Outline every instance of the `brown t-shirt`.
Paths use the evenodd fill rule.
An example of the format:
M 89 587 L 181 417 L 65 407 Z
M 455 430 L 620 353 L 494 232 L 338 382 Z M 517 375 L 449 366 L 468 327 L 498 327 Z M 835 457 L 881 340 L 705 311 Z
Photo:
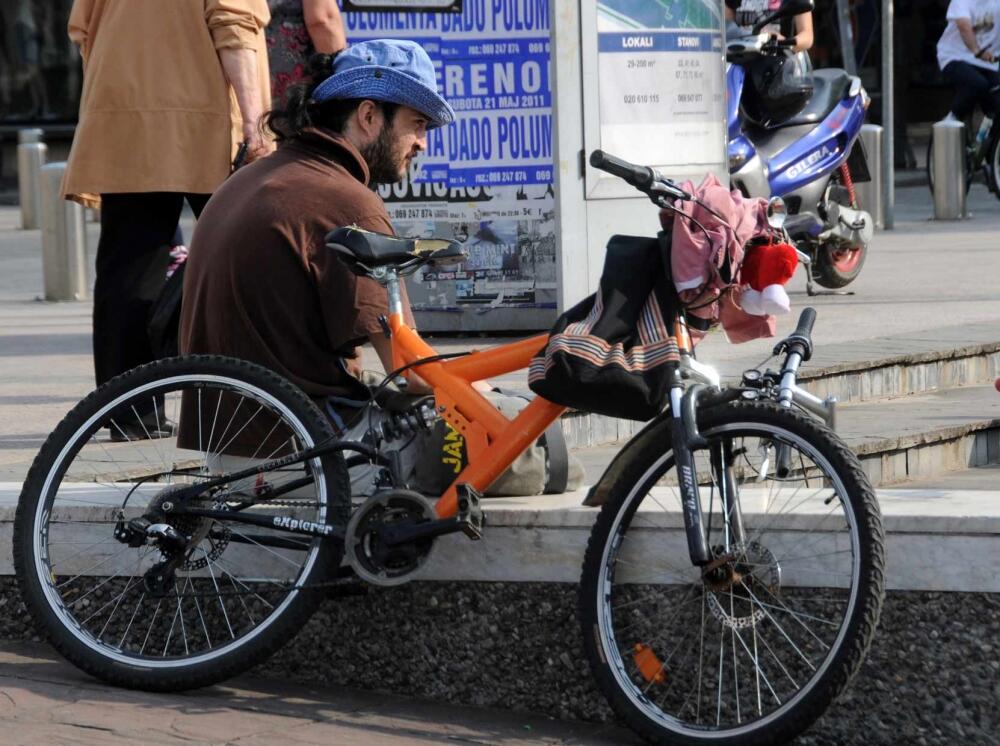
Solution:
M 381 198 L 367 186 L 369 175 L 365 161 L 354 146 L 342 136 L 327 130 L 313 129 L 283 145 L 275 153 L 238 171 L 217 190 L 205 208 L 194 232 L 185 274 L 180 330 L 180 353 L 215 353 L 252 361 L 278 372 L 316 399 L 329 395 L 349 395 L 353 391 L 340 359 L 356 355 L 355 346 L 380 330 L 379 316 L 388 313 L 386 290 L 375 281 L 352 274 L 324 244 L 324 238 L 333 228 L 354 224 L 374 232 L 394 233 Z

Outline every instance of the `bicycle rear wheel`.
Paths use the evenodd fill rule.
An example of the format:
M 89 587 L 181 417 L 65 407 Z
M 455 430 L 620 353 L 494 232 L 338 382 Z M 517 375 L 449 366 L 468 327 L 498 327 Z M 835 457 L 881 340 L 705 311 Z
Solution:
M 587 656 L 598 683 L 613 708 L 628 725 L 655 744 L 782 744 L 807 728 L 826 709 L 860 665 L 873 637 L 884 595 L 882 527 L 875 496 L 855 457 L 829 430 L 797 414 L 769 404 L 743 403 L 714 407 L 698 416 L 709 447 L 695 452 L 705 519 L 714 559 L 706 572 L 690 564 L 667 429 L 640 440 L 596 521 L 586 553 L 580 589 L 580 613 Z
M 1000 200 L 1000 129 L 996 128 L 997 134 L 994 136 L 987 155 L 987 159 L 990 166 L 988 170 L 990 191 Z
M 299 452 L 332 436 L 327 420 L 301 391 L 277 375 L 250 363 L 220 357 L 192 356 L 161 361 L 135 369 L 103 385 L 74 408 L 51 434 L 33 463 L 20 498 L 15 519 L 14 560 L 21 593 L 37 627 L 65 657 L 85 671 L 114 684 L 153 690 L 187 689 L 218 682 L 251 667 L 293 637 L 320 601 L 318 592 L 300 588 L 323 579 L 340 564 L 343 550 L 338 542 L 222 518 L 203 518 L 177 513 L 176 491 L 243 468 Z M 349 513 L 349 486 L 340 453 L 235 480 L 199 494 L 194 507 L 227 513 L 281 518 L 344 527 Z M 186 538 L 169 542 L 145 530 L 132 534 L 130 542 L 121 532 L 137 518 Z

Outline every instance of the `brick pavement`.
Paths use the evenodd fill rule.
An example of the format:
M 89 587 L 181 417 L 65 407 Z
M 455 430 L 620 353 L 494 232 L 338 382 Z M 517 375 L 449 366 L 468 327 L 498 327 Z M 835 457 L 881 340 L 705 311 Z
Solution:
M 183 694 L 157 694 L 116 689 L 90 678 L 57 657 L 44 645 L 25 643 L 3 643 L 0 647 L 0 739 L 5 746 L 28 746 L 34 744 L 70 744 L 104 746 L 147 744 L 161 746 L 202 744 L 244 746 L 270 746 L 279 742 L 284 746 L 395 746 L 449 743 L 521 745 L 532 744 L 599 746 L 638 744 L 638 740 L 618 727 L 560 721 L 543 716 L 480 708 L 449 706 L 392 695 L 339 688 L 318 688 L 242 677 L 228 684 Z

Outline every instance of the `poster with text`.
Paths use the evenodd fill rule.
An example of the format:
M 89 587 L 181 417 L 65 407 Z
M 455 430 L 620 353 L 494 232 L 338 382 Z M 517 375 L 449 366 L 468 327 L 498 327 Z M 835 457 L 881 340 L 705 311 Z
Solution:
M 632 162 L 666 167 L 713 163 L 719 160 L 725 117 L 725 93 L 721 59 L 723 39 L 722 3 L 711 0 L 599 0 L 597 8 L 600 143 L 603 150 Z
M 549 21 L 549 0 L 464 0 L 462 13 L 350 12 L 343 15 L 351 43 L 374 38 L 408 38 L 422 45 L 435 64 L 439 89 L 457 113 L 454 124 L 428 132 L 428 150 L 417 158 L 406 181 L 378 188 L 400 236 L 455 238 L 463 243 L 469 258 L 461 267 L 421 271 L 408 281 L 411 303 L 416 311 L 472 311 L 482 315 L 494 308 L 555 308 L 555 252 Z

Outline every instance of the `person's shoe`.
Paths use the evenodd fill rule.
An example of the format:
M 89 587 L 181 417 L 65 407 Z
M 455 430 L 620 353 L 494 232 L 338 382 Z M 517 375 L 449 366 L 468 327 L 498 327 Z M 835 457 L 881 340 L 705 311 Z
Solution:
M 153 439 L 167 438 L 173 436 L 176 430 L 174 423 L 168 420 L 161 420 L 157 424 L 157 418 L 151 415 L 143 418 L 141 422 L 135 421 L 121 423 L 117 422 L 109 427 L 111 441 L 117 443 Z

